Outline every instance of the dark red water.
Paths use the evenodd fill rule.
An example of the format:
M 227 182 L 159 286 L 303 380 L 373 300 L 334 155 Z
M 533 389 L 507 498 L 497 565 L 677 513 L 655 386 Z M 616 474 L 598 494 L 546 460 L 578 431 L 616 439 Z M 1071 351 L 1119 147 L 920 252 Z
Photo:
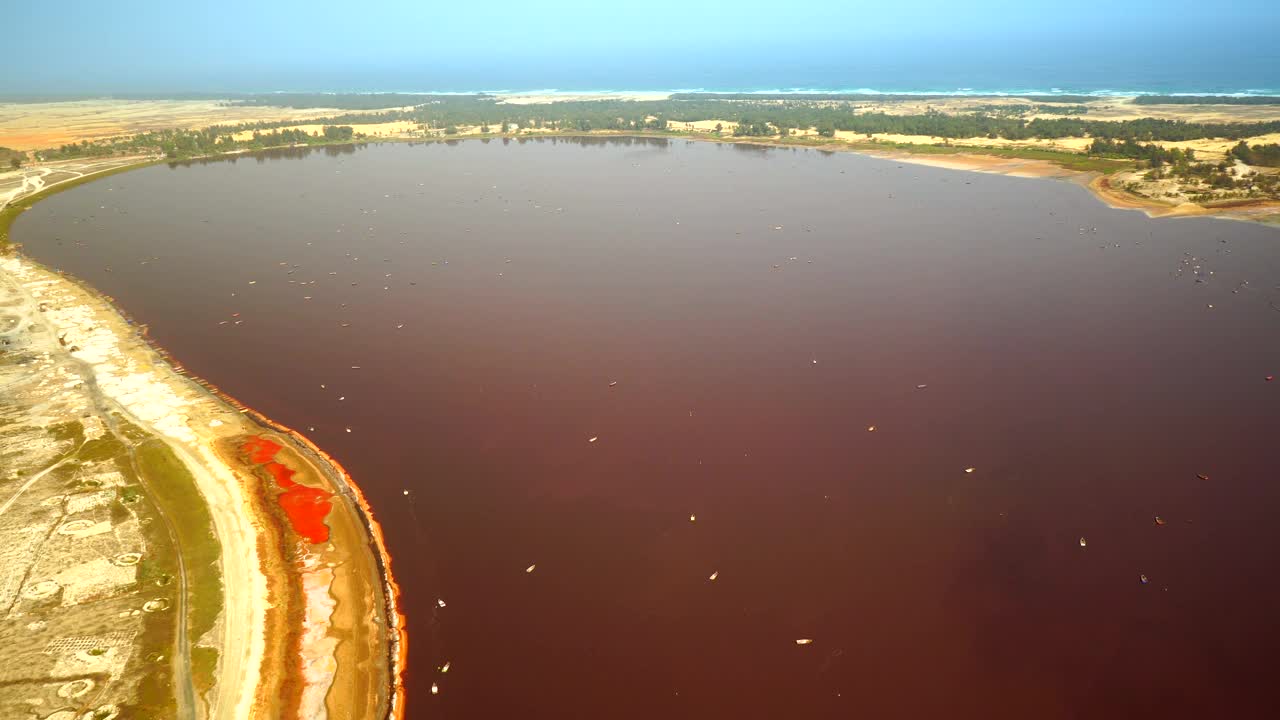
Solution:
M 409 619 L 412 718 L 1262 718 L 1280 714 L 1273 678 L 1280 633 L 1280 383 L 1263 379 L 1280 371 L 1280 231 L 1208 219 L 1157 220 L 1105 208 L 1083 189 L 1060 182 L 967 174 L 847 155 L 662 141 L 494 142 L 307 153 L 131 172 L 55 195 L 21 217 L 13 233 L 34 257 L 83 277 L 117 299 L 187 366 L 260 411 L 308 433 L 353 472 L 385 526 Z

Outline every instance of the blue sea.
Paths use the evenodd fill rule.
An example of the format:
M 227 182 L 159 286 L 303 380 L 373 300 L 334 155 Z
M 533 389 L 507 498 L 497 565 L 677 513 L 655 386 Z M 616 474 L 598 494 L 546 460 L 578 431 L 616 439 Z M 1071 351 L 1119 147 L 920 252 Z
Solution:
M 36 65 L 0 79 L 0 92 L 367 92 L 496 92 L 557 91 L 860 92 L 941 94 L 1227 94 L 1280 95 L 1280 44 L 1267 24 L 1221 32 L 1206 27 L 1160 32 L 1053 32 L 1034 40 L 1023 32 L 972 37 L 960 31 L 932 42 L 905 32 L 900 36 L 850 31 L 850 38 L 807 43 L 792 37 L 766 46 L 739 38 L 694 49 L 680 43 L 639 49 L 583 47 L 581 34 L 561 33 L 561 42 L 529 40 L 512 47 L 467 45 L 455 53 L 425 45 L 394 60 L 371 49 L 343 57 L 311 53 L 301 61 L 279 48 L 224 55 L 212 60 L 197 53 L 168 62 L 128 63 L 126 58 L 108 57 L 92 72 L 68 71 L 67 60 Z
M 418 92 L 530 91 L 551 88 L 563 91 L 874 91 L 886 93 L 1280 94 L 1280 0 L 1081 0 L 1068 4 L 1028 0 L 918 0 L 901 3 L 814 0 L 788 5 L 763 0 L 739 0 L 733 3 L 666 0 L 622 4 L 569 0 L 555 3 L 495 2 L 484 5 L 391 0 L 360 12 L 322 0 L 307 3 L 308 11 L 299 12 L 294 3 L 250 3 L 234 0 L 213 5 L 138 0 L 133 12 L 121 13 L 112 4 L 85 1 L 13 3 L 6 72 L 0 74 L 0 93 Z M 60 46 L 77 52 L 48 52 L 46 35 L 54 28 Z
M 1218 38 L 1207 38 L 1172 54 L 1144 52 L 1143 46 L 1109 48 L 1105 52 L 1008 46 L 982 53 L 915 50 L 910 56 L 884 52 L 839 52 L 809 55 L 792 53 L 769 62 L 741 61 L 736 57 L 684 55 L 677 57 L 658 57 L 645 62 L 575 62 L 546 59 L 507 62 L 497 61 L 418 69 L 398 67 L 373 70 L 339 69 L 325 72 L 322 77 L 292 77 L 272 86 L 223 88 L 241 90 L 453 92 L 596 91 L 817 92 L 857 92 L 943 94 L 1086 94 L 1090 95 L 1199 94 L 1280 95 L 1280 42 L 1233 45 Z

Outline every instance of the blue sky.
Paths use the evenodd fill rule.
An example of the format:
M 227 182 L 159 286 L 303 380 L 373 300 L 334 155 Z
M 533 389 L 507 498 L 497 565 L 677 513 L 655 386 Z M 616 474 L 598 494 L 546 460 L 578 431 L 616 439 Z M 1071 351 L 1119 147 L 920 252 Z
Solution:
M 1078 0 L 1051 3 L 1003 0 L 876 2 L 840 0 L 712 2 L 657 0 L 642 2 L 527 1 L 480 4 L 389 0 L 367 3 L 328 0 L 191 3 L 138 0 L 23 2 L 5 11 L 7 54 L 0 92 L 144 92 L 159 91 L 573 89 L 706 87 L 717 89 L 788 87 L 947 89 L 1020 84 L 1123 89 L 1124 83 L 1185 84 L 1187 89 L 1280 87 L 1280 1 Z

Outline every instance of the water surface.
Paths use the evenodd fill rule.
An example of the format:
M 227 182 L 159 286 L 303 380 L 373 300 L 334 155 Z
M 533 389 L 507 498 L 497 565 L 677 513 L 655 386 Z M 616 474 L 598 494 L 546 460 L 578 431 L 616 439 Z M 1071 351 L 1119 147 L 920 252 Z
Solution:
M 1271 685 L 1280 585 L 1272 566 L 1280 540 L 1280 385 L 1263 379 L 1280 371 L 1280 234 L 1271 228 L 1208 219 L 1156 221 L 1103 207 L 1083 189 L 1061 182 L 978 175 L 848 155 L 662 140 L 589 141 L 350 147 L 134 171 L 57 194 L 20 217 L 13 235 L 33 257 L 86 279 L 151 328 L 152 336 L 191 369 L 267 415 L 306 432 L 354 473 L 384 525 L 410 623 L 410 716 L 436 718 L 1263 717 L 1280 711 Z

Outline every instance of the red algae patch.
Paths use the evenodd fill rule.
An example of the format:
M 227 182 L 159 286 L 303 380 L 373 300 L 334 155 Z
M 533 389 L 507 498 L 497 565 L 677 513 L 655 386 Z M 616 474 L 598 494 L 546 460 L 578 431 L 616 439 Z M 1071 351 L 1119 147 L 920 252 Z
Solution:
M 297 472 L 273 459 L 283 446 L 263 437 L 251 438 L 241 446 L 253 463 L 263 465 L 278 487 L 284 490 L 276 499 L 288 518 L 293 530 L 313 544 L 328 541 L 329 529 L 324 520 L 332 509 L 330 499 L 334 494 L 324 489 L 301 485 L 292 479 Z
M 282 446 L 264 437 L 252 437 L 242 445 L 242 450 L 248 454 L 251 461 L 256 464 L 266 463 L 272 461 L 274 457 L 282 448 Z
M 322 489 L 296 485 L 279 496 L 278 501 L 288 516 L 294 530 L 314 544 L 324 542 L 328 539 L 329 530 L 324 520 L 333 507 L 329 500 L 332 494 Z

